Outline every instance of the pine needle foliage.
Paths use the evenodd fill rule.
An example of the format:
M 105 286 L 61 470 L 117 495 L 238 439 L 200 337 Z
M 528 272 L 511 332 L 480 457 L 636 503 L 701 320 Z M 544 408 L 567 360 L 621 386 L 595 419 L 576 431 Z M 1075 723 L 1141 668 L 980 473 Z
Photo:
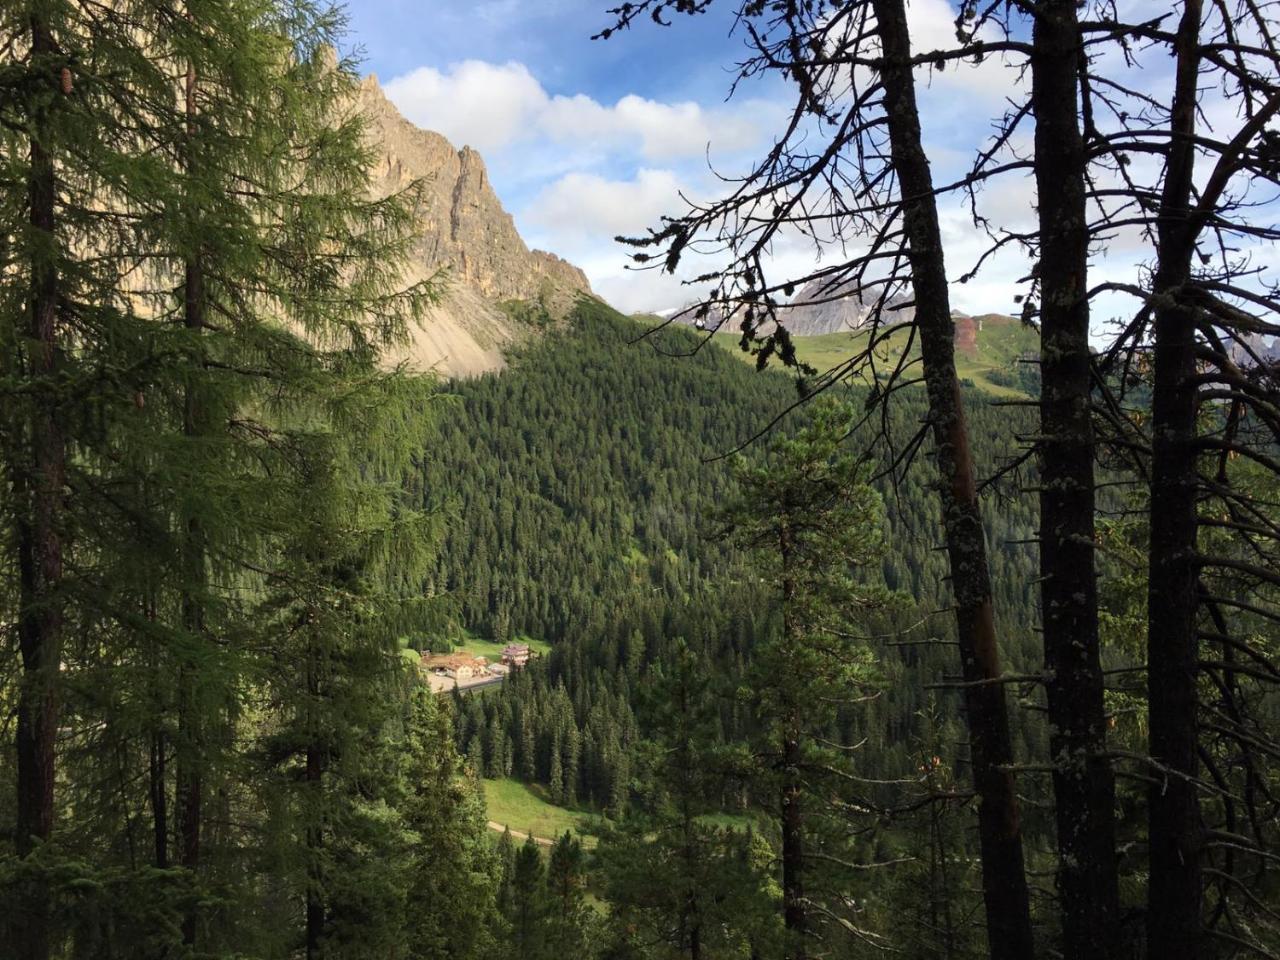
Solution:
M 356 103 L 356 64 L 334 55 L 346 24 L 340 9 L 306 0 L 127 0 L 105 5 L 29 0 L 0 10 L 0 204 L 0 545 L 3 549 L 0 618 L 6 644 L 0 698 L 21 720 L 4 731 L 21 762 L 4 766 L 0 821 L 17 842 L 0 850 L 1 952 L 21 957 L 350 956 L 402 949 L 414 926 L 408 898 L 427 876 L 418 851 L 448 824 L 467 824 L 471 840 L 434 882 L 486 875 L 483 822 L 472 791 L 461 790 L 446 714 L 423 702 L 399 641 L 435 617 L 423 575 L 439 537 L 438 521 L 404 492 L 435 391 L 432 382 L 386 366 L 385 349 L 406 339 L 434 295 L 431 287 L 402 280 L 413 248 L 415 185 L 388 197 L 370 190 L 371 151 Z M 414 956 L 480 956 L 488 941 L 442 934 Z

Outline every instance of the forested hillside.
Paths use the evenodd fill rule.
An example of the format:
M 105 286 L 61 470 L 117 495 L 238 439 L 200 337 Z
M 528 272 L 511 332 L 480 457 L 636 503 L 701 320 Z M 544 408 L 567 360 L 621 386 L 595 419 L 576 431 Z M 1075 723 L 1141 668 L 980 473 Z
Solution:
M 735 489 L 730 454 L 745 442 L 741 457 L 759 463 L 770 438 L 755 436 L 797 398 L 793 379 L 782 373 L 758 374 L 722 351 L 708 347 L 689 357 L 671 357 L 699 343 L 695 333 L 675 328 L 641 340 L 644 327 L 594 303 L 583 303 L 571 326 L 524 350 L 505 373 L 452 384 L 453 403 L 432 435 L 422 473 L 424 491 L 448 518 L 434 585 L 453 596 L 463 626 L 498 639 L 526 633 L 554 643 L 549 661 L 514 678 L 501 694 L 460 700 L 459 743 L 479 769 L 493 776 L 511 774 L 548 784 L 556 798 L 620 812 L 627 804 L 630 749 L 639 735 L 634 710 L 649 669 L 682 637 L 694 646 L 707 671 L 728 678 L 741 672 L 757 639 L 769 630 L 770 602 L 753 587 L 739 551 L 719 539 L 716 512 Z M 948 595 L 936 517 L 929 499 L 930 470 L 924 461 L 898 481 L 876 480 L 885 503 L 887 550 L 880 561 L 884 584 L 914 600 L 879 652 L 893 682 L 873 710 L 849 719 L 851 742 L 869 738 L 862 762 L 879 773 L 909 767 L 929 696 L 924 686 L 959 671 L 953 650 L 945 645 L 892 646 L 889 642 L 948 637 Z M 1014 664 L 1035 661 L 1031 504 L 1013 490 L 999 500 L 990 527 L 1000 620 Z M 974 392 L 972 426 L 982 466 L 991 471 L 1017 447 L 1018 414 Z M 919 426 L 922 398 L 900 403 L 886 429 L 891 440 L 902 446 Z M 750 722 L 740 710 L 726 706 L 717 736 L 726 743 L 742 739 Z M 886 448 L 879 421 L 865 425 L 847 446 L 881 455 Z M 782 420 L 776 432 L 791 433 L 810 416 L 805 407 Z M 742 793 L 722 799 L 733 808 L 745 803 Z M 852 390 L 844 399 L 860 405 L 862 393 Z M 1035 738 L 1030 721 L 1018 732 Z
M 1280 295 L 1274 275 L 1280 181 L 1275 0 L 1149 5 L 1033 0 L 1018 4 L 633 0 L 610 9 L 593 42 L 670 30 L 628 63 L 617 43 L 577 47 L 578 5 L 439 3 L 407 28 L 385 0 L 330 6 L 328 0 L 17 0 L 0 4 L 0 818 L 0 960 L 1276 960 L 1280 955 Z M 388 95 L 349 55 L 348 13 L 395 23 Z M 650 330 L 591 295 L 594 288 L 639 311 L 687 288 L 699 328 Z M 729 71 L 766 98 L 724 105 L 710 28 L 746 50 Z M 857 335 L 795 336 L 797 290 L 827 330 L 856 320 Z M 624 284 L 591 247 L 617 239 L 631 250 Z M 491 163 L 409 123 L 410 116 L 490 150 Z M 516 220 L 590 269 L 527 248 Z M 542 63 L 476 61 L 478 52 L 542 52 Z M 705 140 L 733 144 L 722 167 Z

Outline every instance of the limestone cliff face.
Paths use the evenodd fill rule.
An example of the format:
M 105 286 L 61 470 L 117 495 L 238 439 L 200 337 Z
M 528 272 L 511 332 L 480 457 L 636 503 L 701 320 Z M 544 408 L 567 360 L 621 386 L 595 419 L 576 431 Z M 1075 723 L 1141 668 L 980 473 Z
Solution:
M 856 331 L 868 325 L 872 318 L 871 306 L 863 301 L 860 291 L 855 283 L 834 284 L 825 280 L 814 280 L 802 287 L 795 296 L 792 304 L 779 310 L 780 320 L 793 335 L 803 336 Z M 890 324 L 909 321 L 914 313 L 913 308 L 894 303 L 887 305 L 881 321 Z
M 377 156 L 373 173 L 374 188 L 384 196 L 420 180 L 424 187 L 417 211 L 419 235 L 412 268 L 416 279 L 444 272 L 444 294 L 402 358 L 421 369 L 433 368 L 449 375 L 470 375 L 502 367 L 502 349 L 526 333 L 495 306 L 509 299 L 542 300 L 554 315 L 565 313 L 578 294 L 591 292 L 584 272 L 552 254 L 527 248 L 493 190 L 482 157 L 468 146 L 458 150 L 441 134 L 421 129 L 408 122 L 386 97 L 373 76 L 360 86 L 358 105 L 368 121 L 369 134 Z

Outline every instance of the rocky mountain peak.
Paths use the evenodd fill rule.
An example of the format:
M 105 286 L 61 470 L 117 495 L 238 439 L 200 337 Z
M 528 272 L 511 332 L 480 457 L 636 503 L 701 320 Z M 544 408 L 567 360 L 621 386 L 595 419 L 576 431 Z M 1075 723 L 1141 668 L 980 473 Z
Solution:
M 417 210 L 419 237 L 414 255 L 413 280 L 443 272 L 447 278 L 443 297 L 427 319 L 403 358 L 418 368 L 434 368 L 451 375 L 474 374 L 502 367 L 502 349 L 526 333 L 497 306 L 507 300 L 540 301 L 554 317 L 565 313 L 578 294 L 591 294 L 588 281 L 583 271 L 550 253 L 528 249 L 493 189 L 482 156 L 468 145 L 458 149 L 439 133 L 418 128 L 403 117 L 386 96 L 374 75 L 360 84 L 357 105 L 365 117 L 376 158 L 372 173 L 375 190 L 385 196 L 420 180 L 423 186 Z

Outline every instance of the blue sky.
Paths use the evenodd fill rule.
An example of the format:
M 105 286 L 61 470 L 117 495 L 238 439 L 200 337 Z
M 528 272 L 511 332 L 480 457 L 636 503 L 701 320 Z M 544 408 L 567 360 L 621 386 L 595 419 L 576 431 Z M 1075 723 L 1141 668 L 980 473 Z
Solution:
M 593 41 L 589 38 L 610 21 L 605 11 L 610 4 L 599 0 L 437 0 L 425 4 L 418 0 L 350 0 L 347 6 L 354 38 L 364 45 L 368 67 L 386 80 L 425 65 L 438 67 L 468 59 L 500 63 L 512 60 L 525 64 L 552 94 L 586 93 L 600 100 L 615 100 L 630 93 L 661 100 L 723 97 L 726 75 L 722 65 L 730 62 L 741 46 L 729 37 L 723 15 L 685 18 L 677 30 L 657 30 L 648 24 L 607 41 Z
M 680 209 L 679 190 L 711 187 L 705 152 L 711 142 L 714 156 L 736 169 L 764 143 L 781 101 L 760 87 L 726 104 L 732 66 L 743 50 L 723 13 L 680 19 L 675 29 L 660 29 L 647 21 L 604 42 L 590 37 L 611 22 L 603 0 L 482 0 L 472 3 L 447 0 L 426 4 L 412 0 L 350 0 L 351 43 L 363 54 L 365 71 L 375 73 L 401 111 L 416 124 L 443 132 L 457 145 L 471 144 L 484 155 L 494 186 L 528 243 L 560 254 L 585 267 L 596 289 L 625 309 L 658 308 L 689 298 L 674 280 L 625 272 L 625 251 L 612 240 L 617 233 L 637 233 L 663 213 Z
M 584 268 L 597 292 L 622 309 L 635 311 L 680 306 L 695 296 L 678 278 L 625 270 L 626 251 L 612 240 L 616 234 L 635 235 L 667 213 L 681 212 L 680 192 L 706 198 L 722 190 L 708 168 L 708 153 L 719 171 L 738 172 L 771 143 L 771 132 L 790 105 L 780 81 L 746 86 L 726 102 L 734 64 L 744 53 L 740 39 L 730 35 L 732 3 L 715 4 L 707 15 L 679 18 L 669 30 L 645 22 L 604 42 L 589 38 L 608 22 L 608 0 L 348 0 L 352 44 L 363 50 L 366 72 L 376 73 L 390 97 L 410 120 L 482 152 L 495 188 L 529 245 L 553 251 Z M 1024 96 L 1021 71 L 994 56 L 982 63 L 916 73 L 926 146 L 939 181 L 962 171 L 1012 99 Z M 1012 245 L 986 265 L 976 280 L 952 288 L 953 305 L 970 312 L 1014 312 L 1031 264 Z M 983 215 L 1009 229 L 1026 230 L 1034 224 L 1034 184 L 1027 175 L 1007 175 L 981 198 Z M 959 200 L 944 200 L 940 210 L 949 271 L 955 278 L 975 262 L 987 245 Z M 909 0 L 908 17 L 916 50 L 936 49 L 952 42 L 955 10 L 950 0 Z M 1148 253 L 1140 236 L 1118 236 L 1092 270 L 1092 280 L 1133 280 L 1135 267 Z M 814 250 L 799 243 L 773 252 L 778 271 L 803 275 L 814 263 Z M 1153 91 L 1167 87 L 1167 62 L 1154 58 L 1135 82 Z M 1128 314 L 1133 304 L 1117 302 L 1094 311 L 1096 322 Z M 1011 147 L 1028 155 L 1032 130 L 1028 125 Z M 1124 8 L 1148 8 L 1157 0 L 1120 0 Z M 1230 104 L 1207 105 L 1229 123 Z
M 414 0 L 351 0 L 351 40 L 364 54 L 366 70 L 377 74 L 389 96 L 410 120 L 477 148 L 485 158 L 493 184 L 528 242 L 571 259 L 586 270 L 596 290 L 625 310 L 657 309 L 683 304 L 694 296 L 674 278 L 625 270 L 626 252 L 612 240 L 618 234 L 634 234 L 681 207 L 680 193 L 706 197 L 718 190 L 707 155 L 721 172 L 738 172 L 770 142 L 770 133 L 788 107 L 787 93 L 776 80 L 747 86 L 726 103 L 735 63 L 744 55 L 741 39 L 731 34 L 730 4 L 717 5 L 706 15 L 680 18 L 667 30 L 645 21 L 605 42 L 589 39 L 609 22 L 606 0 L 444 0 L 424 5 Z M 978 88 L 950 76 L 941 90 L 946 100 L 931 126 L 942 165 L 956 125 L 968 122 L 974 91 L 987 84 L 977 107 L 998 113 L 1006 90 L 984 73 Z M 949 40 L 953 13 L 946 0 L 913 0 L 919 34 L 940 44 Z M 798 271 L 813 261 L 809 250 L 790 251 Z

